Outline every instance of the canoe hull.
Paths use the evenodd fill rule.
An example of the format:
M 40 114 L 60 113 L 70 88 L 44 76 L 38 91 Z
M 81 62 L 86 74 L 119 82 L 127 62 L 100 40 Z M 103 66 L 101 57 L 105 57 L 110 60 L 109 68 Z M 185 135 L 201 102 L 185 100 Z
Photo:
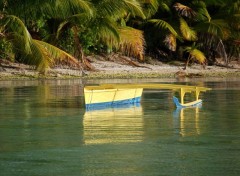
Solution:
M 181 104 L 178 99 L 179 98 L 173 97 L 173 101 L 177 108 L 179 108 L 192 107 L 197 106 L 202 104 L 202 100 L 200 99 L 192 102 Z
M 124 104 L 128 104 L 139 103 L 141 100 L 142 93 L 143 89 L 142 88 L 130 89 L 108 89 L 94 90 L 90 90 L 86 88 L 84 90 L 85 102 L 86 108 L 104 106 L 102 107 L 109 106 L 115 106 Z

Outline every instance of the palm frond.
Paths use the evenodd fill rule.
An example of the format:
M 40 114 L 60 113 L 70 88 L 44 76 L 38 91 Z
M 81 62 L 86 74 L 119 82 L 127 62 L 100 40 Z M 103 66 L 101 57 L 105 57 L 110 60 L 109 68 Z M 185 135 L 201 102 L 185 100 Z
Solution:
M 157 11 L 159 6 L 159 1 L 157 0 L 140 0 L 140 1 L 143 5 L 143 6 L 147 7 L 145 6 L 150 6 L 154 9 L 156 10 L 154 11 Z
M 226 22 L 224 20 L 220 19 L 215 19 L 217 20 L 212 20 L 208 23 L 206 23 L 206 24 L 208 28 L 207 32 L 217 36 L 222 36 L 223 38 L 224 34 L 224 28 L 228 27 Z
M 143 10 L 145 15 L 147 19 L 149 19 L 157 12 L 159 8 L 164 9 L 164 11 L 166 11 L 170 12 L 170 10 L 169 6 L 165 3 L 161 1 L 161 2 L 158 0 L 140 0 L 140 1 L 142 4 Z
M 126 3 L 126 8 L 127 12 L 128 12 L 132 13 L 130 14 L 135 17 L 136 16 L 143 18 L 143 19 L 146 18 L 143 12 L 143 10 L 140 3 L 136 0 L 124 0 L 125 5 Z
M 15 50 L 15 53 L 19 53 L 22 57 L 21 61 L 27 64 L 32 65 L 37 67 L 35 68 L 41 72 L 45 72 L 47 69 L 52 67 L 58 61 L 64 61 L 71 66 L 80 67 L 79 62 L 72 56 L 66 52 L 52 45 L 42 41 L 34 39 L 32 39 L 31 46 L 31 53 L 26 53 L 26 52 L 23 48 L 22 44 L 24 40 L 24 37 L 20 35 L 16 34 L 14 34 L 11 41 Z
M 97 18 L 90 22 L 91 23 L 93 24 L 90 27 L 93 32 L 96 33 L 97 39 L 95 40 L 99 40 L 101 41 L 109 47 L 112 48 L 113 45 L 117 45 L 118 42 L 119 44 L 120 38 L 118 28 L 118 27 L 115 21 L 114 21 L 110 18 Z
M 43 71 L 44 71 L 48 68 L 52 67 L 58 61 L 64 61 L 72 66 L 74 66 L 80 68 L 81 66 L 76 58 L 75 58 L 66 52 L 52 45 L 42 41 L 38 40 L 33 40 L 33 45 L 36 49 L 40 51 L 38 55 L 39 57 L 39 61 L 37 66 L 38 70 Z M 34 56 L 35 58 L 35 55 Z
M 123 0 L 114 1 L 114 4 L 112 0 L 100 0 L 102 1 L 97 0 L 96 3 L 94 0 L 94 7 L 96 8 L 97 16 L 100 17 L 110 17 L 114 19 L 119 19 L 125 16 L 126 16 L 126 7 Z
M 196 16 L 196 12 L 191 8 L 180 3 L 175 3 L 173 6 L 180 16 L 184 16 L 190 18 L 194 18 Z
M 206 21 L 210 22 L 211 21 L 211 17 L 207 9 L 207 7 L 205 3 L 206 2 L 200 1 L 193 1 L 192 4 L 196 10 L 197 14 L 196 16 L 196 20 L 201 21 Z
M 65 2 L 67 2 L 69 3 L 69 5 L 75 13 L 73 14 L 77 14 L 80 13 L 85 12 L 90 15 L 93 15 L 93 8 L 91 2 L 88 0 L 69 0 Z M 57 1 L 60 1 L 62 4 L 64 1 L 60 0 Z
M 28 59 L 28 64 L 35 65 L 37 69 L 37 70 L 43 73 L 45 73 L 47 69 L 48 69 L 52 66 L 54 62 L 52 56 L 51 58 L 50 54 L 47 49 L 36 40 L 33 40 L 33 43 L 31 47 L 33 54 L 34 52 L 34 58 L 33 55 L 29 55 L 25 58 Z
M 41 9 L 42 13 L 50 15 L 51 17 L 58 18 L 66 18 L 75 14 L 81 13 L 85 13 L 89 15 L 89 16 L 93 16 L 94 12 L 94 7 L 93 9 L 92 5 L 89 0 L 69 0 L 67 1 L 57 0 L 55 1 L 51 1 L 44 3 L 41 7 Z
M 196 48 L 190 47 L 186 47 L 184 50 L 189 53 L 190 57 L 190 59 L 193 59 L 197 61 L 202 64 L 206 61 L 206 57 L 205 57 L 204 53 Z
M 129 27 L 119 28 L 120 37 L 120 41 L 119 46 L 120 51 L 124 52 L 126 55 L 134 57 L 140 59 L 138 60 L 143 60 L 144 58 L 144 50 L 145 42 L 143 34 L 143 32 L 139 30 L 132 28 Z
M 142 0 L 144 13 L 149 20 L 154 14 L 155 14 L 159 11 L 161 11 L 166 12 L 170 14 L 172 13 L 168 3 L 166 1 L 152 0 Z
M 168 34 L 165 39 L 164 41 L 165 45 L 169 48 L 168 49 L 172 51 L 176 51 L 177 42 L 176 41 L 176 36 L 175 36 L 172 34 Z
M 94 1 L 93 3 L 95 7 L 97 12 L 97 16 L 106 17 L 110 17 L 114 19 L 119 19 L 126 16 L 129 13 L 134 16 L 138 16 L 142 18 L 145 18 L 145 16 L 141 7 L 141 4 L 136 0 L 118 0 L 113 2 L 112 0 L 100 0 L 102 1 L 97 0 L 96 2 Z
M 162 29 L 167 30 L 175 36 L 179 36 L 178 35 L 174 28 L 167 22 L 163 20 L 159 19 L 153 19 L 149 20 L 150 23 L 154 23 L 154 25 L 158 28 Z
M 198 8 L 198 12 L 197 15 L 198 13 L 197 17 L 198 15 L 197 19 L 199 19 L 203 21 L 205 21 L 206 18 L 209 23 L 211 21 L 211 17 L 207 9 L 208 8 L 200 8 L 199 10 Z
M 161 2 L 159 6 L 159 8 L 163 10 L 164 11 L 171 13 L 171 10 L 168 4 L 164 2 Z
M 11 37 L 11 34 L 17 33 L 17 34 L 22 36 L 23 37 L 23 41 L 22 44 L 24 47 L 26 53 L 30 53 L 31 52 L 31 48 L 30 47 L 32 39 L 31 36 L 22 20 L 16 16 L 12 15 L 6 15 L 1 21 L 2 24 L 0 25 L 2 26 L 6 29 L 6 33 L 8 33 L 8 36 Z
M 230 33 L 228 31 L 228 25 L 226 21 L 222 19 L 214 19 L 209 22 L 199 23 L 199 24 L 195 26 L 195 28 L 197 31 L 202 32 L 204 31 L 208 33 L 219 37 L 223 39 L 223 38 L 227 38 L 229 36 L 226 34 Z
M 228 3 L 228 10 L 227 8 L 228 12 L 228 13 L 232 14 L 240 12 L 240 1 L 238 0 L 233 0 L 233 1 Z
M 196 41 L 197 39 L 197 34 L 194 30 L 189 27 L 186 21 L 182 18 L 180 18 L 180 30 L 185 40 L 192 41 Z
M 65 26 L 69 25 L 74 26 L 74 25 L 79 26 L 83 25 L 83 26 L 87 25 L 87 22 L 89 22 L 91 18 L 89 18 L 89 15 L 85 13 L 83 13 L 79 14 L 73 15 L 65 19 L 59 26 L 57 30 L 57 34 L 56 37 L 58 38 L 62 31 L 64 30 Z

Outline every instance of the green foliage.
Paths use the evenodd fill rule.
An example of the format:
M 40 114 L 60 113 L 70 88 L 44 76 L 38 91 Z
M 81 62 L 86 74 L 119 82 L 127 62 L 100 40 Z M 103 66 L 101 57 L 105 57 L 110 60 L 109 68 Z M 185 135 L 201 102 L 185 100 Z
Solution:
M 189 27 L 186 21 L 182 18 L 180 18 L 180 30 L 182 34 L 182 36 L 183 36 L 185 40 L 190 41 L 196 41 L 197 39 L 197 35 L 196 31 L 195 31 Z
M 84 32 L 79 33 L 79 37 L 82 44 L 84 53 L 88 55 L 88 54 L 95 53 L 100 53 L 103 49 L 104 48 L 100 41 L 97 39 L 96 35 L 97 34 L 93 32 L 93 31 L 88 28 L 84 30 Z
M 145 50 L 150 51 L 154 50 L 158 55 L 163 49 L 170 56 L 179 52 L 179 48 L 186 47 L 186 51 L 194 58 L 203 63 L 204 58 L 201 54 L 198 49 L 191 49 L 194 43 L 202 45 L 208 59 L 209 48 L 216 48 L 219 41 L 223 42 L 222 50 L 226 47 L 230 58 L 232 54 L 235 58 L 239 54 L 240 24 L 240 0 L 214 0 L 204 1 L 194 0 L 188 1 L 166 0 L 73 0 L 66 1 L 60 0 L 25 0 L 20 3 L 16 3 L 16 0 L 3 0 L 0 3 L 0 50 L 1 57 L 12 59 L 15 57 L 20 61 L 35 65 L 41 71 L 54 65 L 55 61 L 60 59 L 67 58 L 75 63 L 68 53 L 73 55 L 77 52 L 82 51 L 86 54 L 93 52 L 101 52 L 114 51 L 121 52 L 139 59 L 143 59 Z M 144 41 L 148 38 L 147 42 Z
M 13 15 L 5 15 L 3 19 L 0 24 L 2 27 L 3 25 L 6 31 L 7 29 L 8 33 L 12 33 L 17 35 L 21 35 L 23 37 L 23 41 L 24 47 L 23 47 L 26 53 L 30 53 L 31 51 L 30 47 L 31 43 L 31 36 L 29 32 L 24 24 L 21 19 Z
M 14 57 L 12 49 L 12 47 L 11 43 L 4 38 L 0 38 L 0 59 L 7 59 L 11 61 L 14 61 Z
M 178 36 L 178 35 L 175 29 L 167 22 L 163 20 L 159 19 L 152 19 L 150 20 L 149 21 L 149 22 L 154 23 L 156 27 L 161 28 L 159 29 L 170 30 L 168 31 L 174 35 L 174 36 Z
M 195 46 L 190 46 L 192 47 L 185 47 L 184 50 L 185 51 L 188 53 L 189 53 L 189 60 L 195 60 L 202 64 L 206 61 L 206 57 L 205 57 L 204 53 L 197 49 Z

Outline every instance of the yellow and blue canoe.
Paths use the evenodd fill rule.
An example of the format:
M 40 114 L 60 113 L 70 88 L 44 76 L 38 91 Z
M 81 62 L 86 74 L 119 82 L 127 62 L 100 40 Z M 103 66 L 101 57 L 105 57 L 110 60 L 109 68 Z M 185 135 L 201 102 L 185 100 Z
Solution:
M 85 104 L 86 108 L 105 107 L 120 105 L 127 104 L 140 103 L 143 90 L 144 89 L 154 89 L 171 90 L 175 92 L 179 92 L 180 98 L 180 103 L 178 99 L 179 98 L 173 97 L 173 102 L 175 103 L 176 107 L 185 107 L 194 106 L 202 103 L 202 101 L 199 97 L 200 92 L 206 92 L 207 90 L 211 90 L 210 88 L 194 86 L 183 85 L 173 84 L 99 84 L 101 85 L 93 86 L 85 86 L 84 89 Z M 184 103 L 184 97 L 186 93 L 194 93 L 196 98 L 196 100 L 188 103 Z
M 105 107 L 121 105 L 125 104 L 129 104 L 140 103 L 143 90 L 142 88 L 126 89 L 121 89 L 115 88 L 113 89 L 109 88 L 93 87 L 85 87 L 84 90 L 84 95 L 86 108 Z

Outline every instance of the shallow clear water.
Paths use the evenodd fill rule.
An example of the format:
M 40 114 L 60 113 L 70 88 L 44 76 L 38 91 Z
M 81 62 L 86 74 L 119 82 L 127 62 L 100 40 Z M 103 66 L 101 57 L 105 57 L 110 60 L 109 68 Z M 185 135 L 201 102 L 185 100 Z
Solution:
M 156 175 L 225 175 L 240 175 L 240 79 L 227 79 L 180 81 L 179 84 L 190 84 L 210 87 L 214 89 L 201 95 L 203 102 L 202 107 L 177 110 L 172 103 L 172 95 L 171 91 L 145 90 L 140 105 L 105 109 L 103 110 L 85 111 L 82 86 L 83 83 L 132 82 L 139 82 L 139 80 L 102 80 L 95 81 L 69 80 L 39 81 L 0 81 L 0 176 L 7 176 L 73 176 L 84 175 L 91 176 L 95 175 L 99 176 L 118 175 L 130 176 L 135 175 L 149 176 Z M 142 82 L 163 82 L 163 80 L 140 80 Z M 165 83 L 178 82 L 175 80 L 164 80 Z

